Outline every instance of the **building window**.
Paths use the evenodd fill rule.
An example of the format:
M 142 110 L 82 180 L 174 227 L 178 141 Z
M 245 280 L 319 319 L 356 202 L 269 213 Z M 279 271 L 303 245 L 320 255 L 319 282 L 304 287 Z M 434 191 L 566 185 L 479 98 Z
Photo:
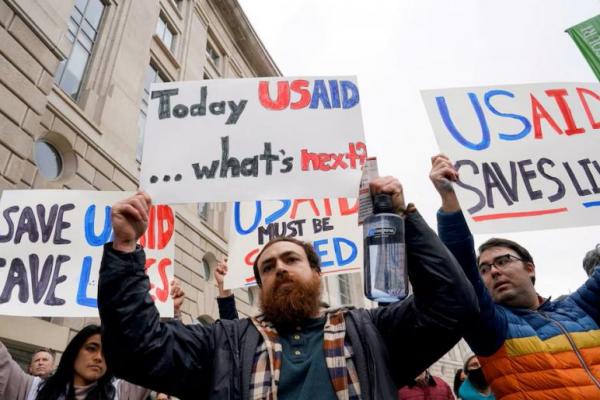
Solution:
M 204 221 L 208 221 L 209 207 L 209 203 L 198 203 L 198 214 L 200 218 Z
M 57 179 L 63 171 L 63 163 L 62 158 L 58 150 L 51 144 L 43 140 L 37 140 L 34 145 L 34 158 L 40 172 L 46 179 L 51 180 Z
M 205 258 L 204 257 L 202 261 L 203 265 L 203 269 L 204 277 L 206 281 L 210 281 L 211 277 L 211 269 L 209 261 Z
M 350 289 L 350 278 L 348 274 L 338 275 L 340 302 L 343 305 L 352 303 Z
M 58 67 L 55 77 L 55 82 L 68 94 L 73 98 L 77 99 L 85 71 L 92 53 L 93 47 L 98 35 L 98 30 L 105 5 L 99 0 L 77 0 L 68 22 L 67 38 L 73 45 L 70 53 L 67 59 L 61 61 Z
M 140 110 L 138 121 L 138 127 L 139 135 L 138 144 L 136 148 L 136 159 L 141 162 L 143 150 L 144 134 L 145 127 L 148 109 L 148 106 L 150 94 L 150 85 L 153 83 L 164 82 L 164 80 L 157 69 L 152 64 L 148 64 L 144 78 L 144 89 L 141 101 Z
M 214 46 L 212 44 L 209 40 L 207 43 L 206 49 L 206 53 L 207 57 L 214 65 L 218 70 L 219 65 L 219 61 L 221 56 Z
M 174 38 L 175 34 L 172 29 L 169 25 L 165 17 L 161 14 L 159 17 L 156 28 L 156 34 L 170 51 L 174 51 Z

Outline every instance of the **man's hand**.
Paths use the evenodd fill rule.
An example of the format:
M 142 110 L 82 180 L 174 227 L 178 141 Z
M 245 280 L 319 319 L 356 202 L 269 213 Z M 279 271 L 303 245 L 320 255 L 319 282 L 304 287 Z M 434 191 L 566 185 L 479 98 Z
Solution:
M 232 295 L 232 291 L 228 289 L 229 290 L 224 290 L 224 278 L 227 273 L 228 269 L 227 263 L 228 259 L 226 258 L 222 261 L 218 262 L 214 273 L 217 287 L 219 292 L 218 297 L 222 298 L 224 297 L 228 297 Z
M 117 203 L 112 207 L 111 216 L 113 229 L 114 233 L 113 248 L 125 252 L 133 252 L 136 247 L 137 240 L 143 235 L 146 230 L 148 222 L 148 211 L 151 206 L 151 198 L 146 192 L 138 192 L 133 196 Z
M 384 193 L 388 194 L 392 196 L 392 201 L 395 212 L 400 214 L 404 212 L 406 208 L 402 187 L 398 179 L 390 176 L 384 177 L 379 177 L 370 182 L 370 191 L 373 196 L 379 193 Z
M 175 278 L 171 283 L 170 295 L 173 301 L 174 313 L 174 317 L 179 319 L 181 316 L 181 308 L 185 298 L 185 294 L 183 290 L 180 285 L 180 282 Z
M 455 192 L 452 183 L 458 181 L 458 173 L 449 158 L 441 153 L 431 158 L 432 166 L 429 176 L 434 186 L 440 195 L 442 201 L 442 205 L 441 207 L 444 212 L 454 212 L 460 210 L 460 206 Z

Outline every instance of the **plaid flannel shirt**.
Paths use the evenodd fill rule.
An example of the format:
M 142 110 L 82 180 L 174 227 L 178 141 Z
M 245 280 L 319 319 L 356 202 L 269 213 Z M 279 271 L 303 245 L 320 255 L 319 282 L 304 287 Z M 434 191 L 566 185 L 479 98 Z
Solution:
M 324 349 L 325 359 L 332 385 L 338 400 L 360 400 L 360 386 L 353 360 L 353 352 L 350 343 L 345 341 L 346 328 L 343 309 L 326 311 L 326 320 L 324 328 Z M 250 399 L 255 400 L 263 399 L 272 400 L 277 400 L 277 392 L 282 360 L 282 348 L 277 331 L 274 326 L 261 315 L 252 318 L 252 322 L 257 328 L 263 339 L 262 343 L 258 346 L 254 357 L 250 387 Z

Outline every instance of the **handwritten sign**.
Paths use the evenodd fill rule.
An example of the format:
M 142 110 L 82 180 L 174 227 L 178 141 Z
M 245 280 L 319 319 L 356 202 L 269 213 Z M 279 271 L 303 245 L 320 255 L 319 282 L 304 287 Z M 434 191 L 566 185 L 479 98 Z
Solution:
M 236 202 L 234 206 L 229 246 L 229 270 L 225 280 L 225 288 L 232 288 L 256 285 L 252 268 L 256 257 L 264 245 L 272 238 L 280 236 L 288 236 L 312 243 L 321 260 L 323 275 L 330 275 L 360 271 L 362 267 L 362 230 L 357 224 L 358 200 L 341 198 L 316 200 L 312 199 L 245 202 Z
M 27 316 L 98 317 L 97 294 L 98 277 L 104 244 L 112 240 L 112 230 L 110 212 L 112 204 L 134 194 L 125 192 L 74 191 L 69 190 L 4 190 L 0 202 L 0 314 Z M 174 266 L 174 215 L 170 206 L 156 205 L 150 210 L 148 231 L 140 240 L 146 251 L 146 271 L 150 278 L 151 285 L 150 292 L 162 316 L 173 316 L 173 304 L 169 295 Z
M 330 78 L 268 78 L 159 83 L 152 85 L 144 141 L 140 184 L 158 203 L 218 202 L 291 198 L 354 197 L 360 180 L 361 168 L 367 156 L 364 139 L 358 87 L 353 78 L 334 77 Z
M 461 205 L 473 233 L 494 233 L 592 225 L 600 224 L 600 111 L 600 85 L 585 83 L 545 83 L 540 84 L 493 87 L 447 89 L 423 91 L 422 96 L 441 151 L 451 157 L 460 175 L 457 191 Z

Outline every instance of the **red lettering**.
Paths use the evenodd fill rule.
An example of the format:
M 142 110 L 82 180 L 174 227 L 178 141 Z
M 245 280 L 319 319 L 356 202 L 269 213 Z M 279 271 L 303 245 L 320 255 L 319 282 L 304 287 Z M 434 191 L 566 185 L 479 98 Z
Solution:
M 315 199 L 297 199 L 293 201 L 291 210 L 290 217 L 292 220 L 296 218 L 297 209 L 300 204 L 307 202 L 309 203 L 313 211 L 315 216 L 320 216 L 320 214 L 317 206 L 314 200 Z
M 158 249 L 163 249 L 169 242 L 173 235 L 174 231 L 174 218 L 172 210 L 169 206 L 165 205 L 157 205 L 157 209 L 158 237 L 157 239 Z M 165 222 L 167 226 L 165 230 Z
M 328 171 L 332 169 L 327 163 L 331 160 L 332 155 L 327 153 L 320 153 L 319 156 L 319 165 L 320 165 L 319 169 L 323 171 Z
M 330 199 L 326 198 L 324 200 L 324 206 L 325 210 L 324 215 L 327 216 L 331 216 L 332 214 L 331 206 L 330 201 Z
M 162 288 L 157 288 L 156 293 L 158 300 L 162 302 L 166 302 L 169 296 L 169 284 L 166 271 L 166 268 L 171 265 L 171 260 L 167 258 L 160 260 L 158 267 L 158 271 L 160 279 L 162 284 Z
M 311 169 L 325 171 L 334 170 L 339 168 L 343 169 L 347 169 L 349 164 L 352 169 L 356 169 L 357 165 L 356 161 L 358 160 L 360 165 L 362 165 L 366 162 L 367 156 L 366 147 L 363 142 L 357 142 L 348 144 L 348 153 L 314 153 L 310 152 L 306 149 L 301 149 L 301 168 L 304 172 Z M 344 158 L 348 160 L 350 164 L 344 161 Z M 328 163 L 333 160 L 332 166 Z
M 338 201 L 340 210 L 340 214 L 343 216 L 357 213 L 358 211 L 359 203 L 358 198 L 355 202 L 354 206 L 350 207 L 349 206 L 348 199 L 346 198 L 339 198 Z
M 568 135 L 580 134 L 585 132 L 585 128 L 577 127 L 575 122 L 569 105 L 565 98 L 568 94 L 566 89 L 555 89 L 544 91 L 547 95 L 554 98 L 560 110 L 567 127 L 564 132 Z
M 311 100 L 311 95 L 309 90 L 303 89 L 309 85 L 309 83 L 307 80 L 295 80 L 291 82 L 291 88 L 290 86 L 291 91 L 300 94 L 300 99 L 297 101 L 291 103 L 290 108 L 293 109 L 300 109 L 304 108 L 308 106 Z
M 534 127 L 534 137 L 537 139 L 542 139 L 543 137 L 541 127 L 541 118 L 546 119 L 553 129 L 559 134 L 563 133 L 556 123 L 547 111 L 541 104 L 533 94 L 531 94 L 532 114 L 533 123 Z
M 319 156 L 317 154 L 309 152 L 305 149 L 301 149 L 301 169 L 304 171 L 309 170 L 309 163 L 312 163 L 312 169 L 315 170 L 319 170 L 320 168 Z
M 255 256 L 259 253 L 259 249 L 257 248 L 248 253 L 245 257 L 244 260 L 245 264 L 249 266 L 253 266 L 255 261 L 254 256 Z
M 593 129 L 600 129 L 600 120 L 595 120 L 588 103 L 584 95 L 588 95 L 600 101 L 600 95 L 590 90 L 583 88 L 576 88 L 576 90 L 589 121 Z
M 339 167 L 341 167 L 343 169 L 347 169 L 348 165 L 343 161 L 345 155 L 342 153 L 340 154 L 332 154 L 333 159 L 334 157 L 334 162 L 331 168 L 332 169 L 336 169 Z
M 150 286 L 149 290 L 151 291 L 155 288 L 156 297 L 151 292 L 151 297 L 154 302 L 157 297 L 160 302 L 166 302 L 169 296 L 169 284 L 167 274 L 165 269 L 173 263 L 169 258 L 164 258 L 159 261 L 158 266 L 158 272 L 162 287 L 156 287 L 156 285 L 150 282 Z M 145 272 L 148 276 L 148 271 L 151 266 L 155 264 L 156 259 L 152 258 L 147 258 L 145 265 Z
M 277 99 L 274 101 L 271 99 L 269 91 L 269 81 L 259 81 L 259 99 L 263 107 L 274 110 L 282 110 L 288 107 L 290 101 L 290 97 L 289 84 L 287 81 L 281 81 L 277 82 Z

